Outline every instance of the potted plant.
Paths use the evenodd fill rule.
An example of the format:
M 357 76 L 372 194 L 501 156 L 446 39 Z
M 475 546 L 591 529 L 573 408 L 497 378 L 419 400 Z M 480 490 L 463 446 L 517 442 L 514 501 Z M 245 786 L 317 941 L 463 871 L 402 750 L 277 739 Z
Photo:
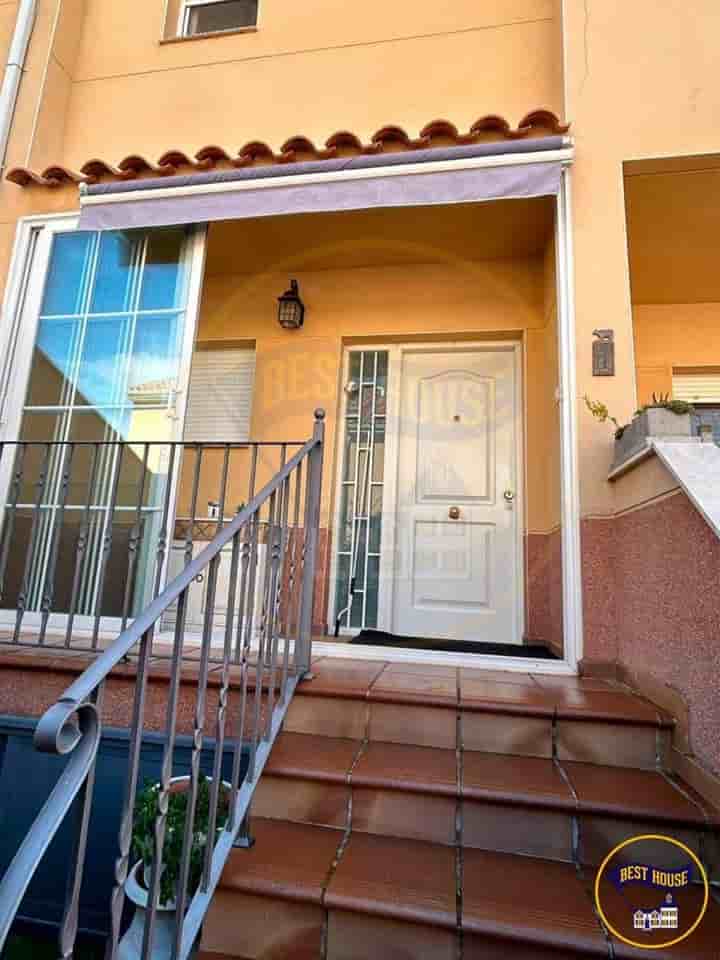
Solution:
M 692 436 L 691 416 L 694 408 L 686 401 L 672 400 L 669 394 L 653 394 L 651 402 L 637 409 L 630 424 L 621 425 L 609 412 L 605 404 L 584 397 L 587 408 L 598 421 L 612 423 L 615 428 L 615 452 L 612 470 L 648 447 L 648 441 L 654 438 L 688 438 Z
M 142 954 L 142 946 L 155 848 L 155 824 L 161 785 L 149 781 L 137 796 L 134 813 L 132 848 L 138 859 L 130 871 L 125 886 L 126 897 L 136 906 L 131 925 L 119 943 L 118 960 L 137 960 Z M 170 959 L 175 929 L 175 896 L 180 868 L 187 815 L 188 790 L 190 777 L 174 777 L 170 782 L 158 908 L 155 923 L 152 956 L 158 960 Z M 188 896 L 192 897 L 199 885 L 208 837 L 211 783 L 210 778 L 201 777 L 198 784 L 193 830 L 188 887 Z M 219 794 L 215 834 L 219 834 L 227 824 L 230 793 L 230 785 L 223 781 Z

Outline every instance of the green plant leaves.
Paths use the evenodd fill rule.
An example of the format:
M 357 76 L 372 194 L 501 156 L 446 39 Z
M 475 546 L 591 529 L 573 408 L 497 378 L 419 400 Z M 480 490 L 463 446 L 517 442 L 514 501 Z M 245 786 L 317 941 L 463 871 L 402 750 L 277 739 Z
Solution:
M 171 791 L 167 797 L 167 815 L 162 858 L 163 868 L 160 880 L 160 905 L 170 904 L 175 900 L 180 870 L 189 795 L 187 789 Z M 149 873 L 155 858 L 155 823 L 160 811 L 160 785 L 147 780 L 136 800 L 134 815 L 132 844 L 135 857 L 142 860 Z M 193 829 L 187 896 L 192 897 L 199 884 L 208 836 L 210 812 L 210 777 L 200 777 L 198 784 Z M 222 786 L 218 794 L 218 808 L 216 822 L 216 834 L 222 830 L 227 822 L 229 798 Z

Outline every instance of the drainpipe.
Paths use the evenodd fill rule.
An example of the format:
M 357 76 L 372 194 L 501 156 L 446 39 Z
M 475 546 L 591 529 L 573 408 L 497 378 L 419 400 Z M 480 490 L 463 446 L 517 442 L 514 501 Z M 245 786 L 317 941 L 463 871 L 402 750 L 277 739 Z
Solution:
M 29 44 L 37 13 L 37 0 L 20 0 L 15 28 L 9 51 L 8 58 L 0 91 L 0 168 L 4 167 L 7 148 L 21 80 Z

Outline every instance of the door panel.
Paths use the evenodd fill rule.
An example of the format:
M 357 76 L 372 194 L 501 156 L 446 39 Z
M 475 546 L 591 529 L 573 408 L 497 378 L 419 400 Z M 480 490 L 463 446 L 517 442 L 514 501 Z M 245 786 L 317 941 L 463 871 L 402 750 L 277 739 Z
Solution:
M 517 488 L 515 351 L 497 348 L 480 351 L 449 351 L 441 353 L 407 353 L 403 361 L 398 473 L 397 560 L 393 630 L 402 635 L 493 642 L 520 642 Z
M 493 415 L 495 404 L 493 380 L 486 378 L 482 379 L 467 372 L 450 371 L 437 376 L 423 377 L 418 382 L 417 451 L 417 478 L 418 502 L 456 500 L 466 502 L 487 502 L 494 496 L 494 447 L 490 440 L 494 433 Z

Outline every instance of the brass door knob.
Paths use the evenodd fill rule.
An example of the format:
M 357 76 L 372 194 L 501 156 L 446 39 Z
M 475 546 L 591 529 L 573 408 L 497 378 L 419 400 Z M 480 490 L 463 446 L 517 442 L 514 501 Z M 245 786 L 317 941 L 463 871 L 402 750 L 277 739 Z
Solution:
M 456 520 L 460 519 L 461 512 L 459 506 L 453 506 L 449 508 L 449 518 L 452 520 Z
M 515 495 L 513 491 L 509 489 L 505 490 L 503 495 L 506 502 L 511 503 L 515 500 Z

